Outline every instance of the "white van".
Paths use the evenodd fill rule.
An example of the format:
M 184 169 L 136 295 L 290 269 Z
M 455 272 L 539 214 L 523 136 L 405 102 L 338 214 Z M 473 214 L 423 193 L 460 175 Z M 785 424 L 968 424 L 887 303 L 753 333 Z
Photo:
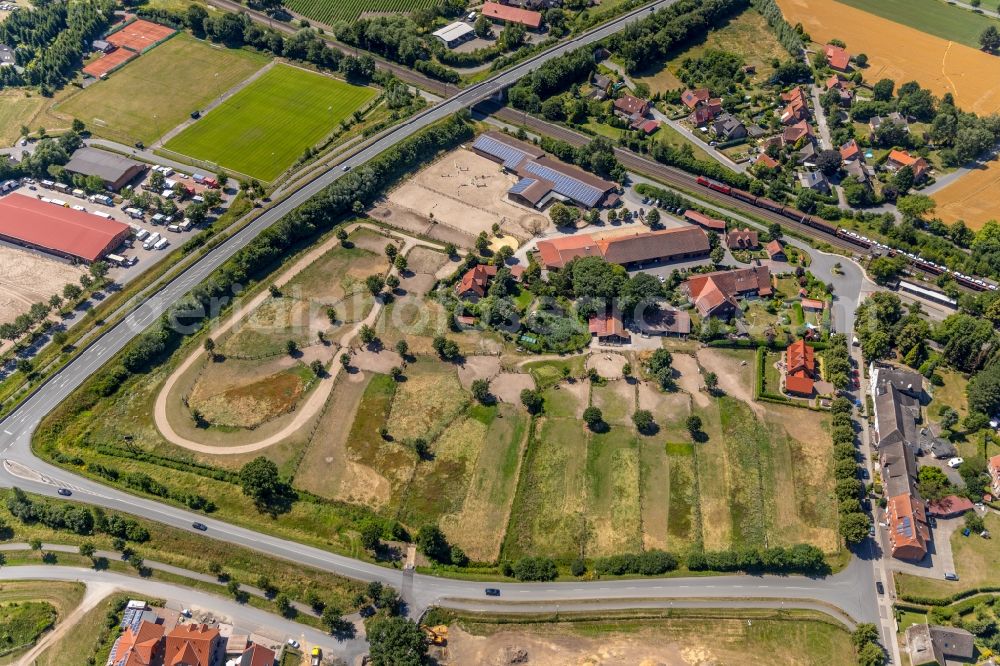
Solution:
M 181 231 L 180 226 L 175 224 L 172 224 L 167 226 L 167 230 L 171 232 L 178 233 Z
M 162 239 L 159 233 L 152 233 L 145 241 L 143 247 L 147 250 L 151 250 L 158 241 Z
M 165 248 L 170 244 L 167 238 L 162 238 L 158 241 L 157 241 L 153 247 L 153 249 L 157 250 L 161 250 Z
M 72 190 L 72 195 L 78 198 L 86 198 L 86 193 L 81 189 L 77 188 Z
M 149 231 L 141 228 L 136 232 L 136 240 L 142 241 L 149 236 Z
M 108 262 L 114 263 L 119 266 L 125 266 L 127 261 L 126 258 L 120 255 L 114 254 L 109 254 L 105 257 Z
M 93 211 L 92 215 L 93 214 L 104 219 L 109 220 L 114 220 L 114 218 L 109 214 L 105 212 L 101 211 Z

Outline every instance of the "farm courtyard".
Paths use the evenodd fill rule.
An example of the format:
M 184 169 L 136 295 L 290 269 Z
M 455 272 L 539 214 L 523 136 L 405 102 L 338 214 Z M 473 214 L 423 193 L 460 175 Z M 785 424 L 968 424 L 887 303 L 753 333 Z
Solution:
M 209 162 L 263 181 L 272 181 L 299 158 L 305 149 L 313 146 L 337 128 L 339 124 L 376 97 L 377 92 L 374 88 L 352 85 L 340 80 L 288 65 L 278 64 L 166 142 L 165 149 Z

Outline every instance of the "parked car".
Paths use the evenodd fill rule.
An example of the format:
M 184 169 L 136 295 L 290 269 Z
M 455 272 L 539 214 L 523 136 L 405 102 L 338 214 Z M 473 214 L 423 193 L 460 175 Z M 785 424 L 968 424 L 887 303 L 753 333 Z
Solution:
M 952 581 L 956 581 L 960 580 L 956 573 L 948 572 L 944 574 L 944 578 L 947 580 Z
M 486 588 L 484 593 L 488 596 L 499 597 L 500 595 L 500 590 L 497 588 Z
M 293 648 L 299 648 L 300 646 L 299 642 L 291 638 L 287 639 L 287 644 Z
M 956 468 L 963 464 L 964 459 L 960 457 L 955 457 L 948 460 L 947 465 L 952 468 Z
M 878 594 L 883 595 L 884 595 L 884 586 L 882 582 L 880 581 L 876 581 L 876 587 Z

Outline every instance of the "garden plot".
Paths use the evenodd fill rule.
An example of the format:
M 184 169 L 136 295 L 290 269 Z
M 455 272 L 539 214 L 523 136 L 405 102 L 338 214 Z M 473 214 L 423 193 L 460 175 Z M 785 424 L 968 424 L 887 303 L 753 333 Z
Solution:
M 518 181 L 516 176 L 502 173 L 500 165 L 469 150 L 459 149 L 444 156 L 389 193 L 388 201 L 401 209 L 410 211 L 421 217 L 475 236 L 484 231 L 489 233 L 493 224 L 498 224 L 507 233 L 523 239 L 537 234 L 549 228 L 551 224 L 547 217 L 531 209 L 515 204 L 507 199 L 507 190 Z
M 486 438 L 472 472 L 461 508 L 455 513 L 443 516 L 440 523 L 449 540 L 461 546 L 471 559 L 479 561 L 494 561 L 499 558 L 501 546 L 517 484 L 521 452 L 526 440 L 528 419 L 523 409 L 500 404 L 495 418 L 490 421 Z

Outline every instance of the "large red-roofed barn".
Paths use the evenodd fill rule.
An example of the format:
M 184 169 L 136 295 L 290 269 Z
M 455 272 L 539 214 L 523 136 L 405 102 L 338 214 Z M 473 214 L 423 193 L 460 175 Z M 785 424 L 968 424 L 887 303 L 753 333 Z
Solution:
M 100 259 L 120 245 L 132 231 L 128 225 L 19 194 L 11 194 L 0 198 L 0 239 L 16 244 L 41 250 L 60 256 L 91 263 Z

